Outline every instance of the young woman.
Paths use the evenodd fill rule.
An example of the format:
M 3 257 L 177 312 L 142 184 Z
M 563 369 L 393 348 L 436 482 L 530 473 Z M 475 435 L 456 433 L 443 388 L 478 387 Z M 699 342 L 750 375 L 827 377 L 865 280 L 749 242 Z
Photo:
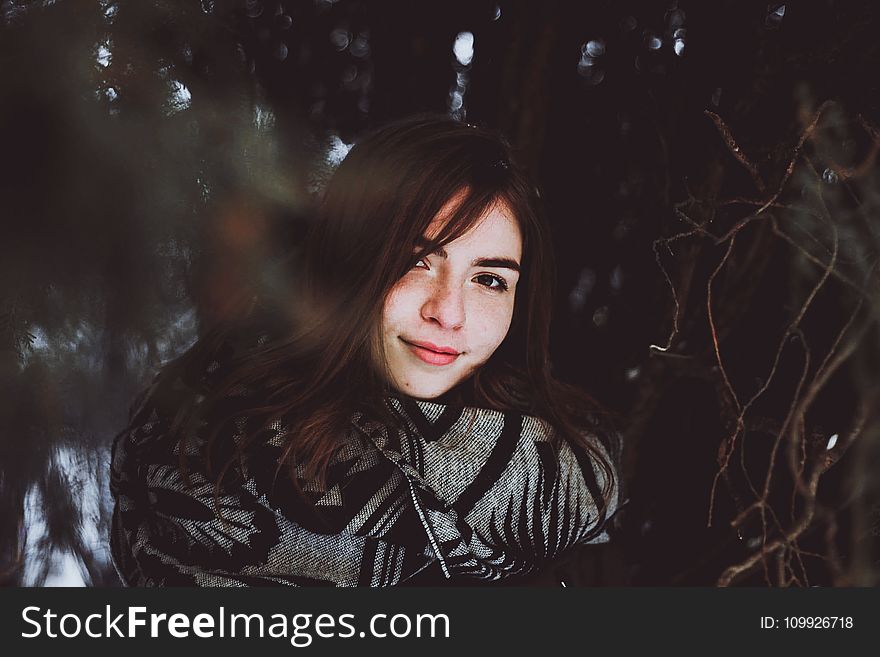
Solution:
M 489 581 L 541 570 L 574 544 L 608 540 L 604 525 L 619 505 L 618 446 L 613 433 L 603 429 L 591 398 L 551 377 L 548 349 L 553 267 L 550 238 L 536 190 L 513 160 L 509 146 L 494 133 L 445 118 L 416 117 L 379 129 L 358 143 L 336 171 L 323 196 L 297 279 L 302 283 L 288 300 L 260 298 L 235 326 L 216 326 L 179 359 L 165 367 L 134 408 L 130 425 L 114 442 L 111 487 L 116 500 L 111 537 L 114 564 L 127 585 L 248 585 L 257 584 L 379 586 L 412 583 L 433 570 L 454 582 Z

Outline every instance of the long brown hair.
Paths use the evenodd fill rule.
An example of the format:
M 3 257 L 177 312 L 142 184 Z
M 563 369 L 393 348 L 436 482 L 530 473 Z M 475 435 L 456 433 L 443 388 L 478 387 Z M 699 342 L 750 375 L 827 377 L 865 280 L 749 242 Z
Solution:
M 303 262 L 299 263 L 297 294 L 283 299 L 261 298 L 260 305 L 276 321 L 266 340 L 242 348 L 230 347 L 229 365 L 218 382 L 178 409 L 172 430 L 186 436 L 201 419 L 210 418 L 206 454 L 225 454 L 217 483 L 256 436 L 282 419 L 287 430 L 281 462 L 294 481 L 311 479 L 323 485 L 327 466 L 347 431 L 353 412 L 360 411 L 383 422 L 398 422 L 385 403 L 391 391 L 378 335 L 384 301 L 392 287 L 422 256 L 466 233 L 494 203 L 504 203 L 516 219 L 522 234 L 523 254 L 510 331 L 495 353 L 476 373 L 443 397 L 444 401 L 533 415 L 555 427 L 557 436 L 585 448 L 602 468 L 606 501 L 616 475 L 607 459 L 585 435 L 586 423 L 603 412 L 588 395 L 552 377 L 549 359 L 550 322 L 555 272 L 551 239 L 537 190 L 515 159 L 511 148 L 497 133 L 438 116 L 418 116 L 382 127 L 356 144 L 333 175 L 316 213 Z M 217 326 L 159 376 L 168 383 L 183 372 L 204 369 L 222 344 L 229 345 L 234 329 Z M 443 206 L 453 197 L 461 200 L 438 235 L 415 256 L 412 249 Z M 239 434 L 235 456 L 228 445 L 216 445 L 222 429 L 244 412 L 249 420 L 245 438 Z M 229 409 L 228 395 L 233 390 L 261 390 L 250 402 Z

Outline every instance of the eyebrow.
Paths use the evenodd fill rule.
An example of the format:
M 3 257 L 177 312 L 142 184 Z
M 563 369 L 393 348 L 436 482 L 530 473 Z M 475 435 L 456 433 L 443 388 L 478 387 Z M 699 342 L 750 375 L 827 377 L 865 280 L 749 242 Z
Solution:
M 513 270 L 520 273 L 520 265 L 516 260 L 505 257 L 492 257 L 490 258 L 478 258 L 472 261 L 471 266 L 476 267 L 504 268 Z M 448 254 L 443 247 L 438 247 L 431 252 L 442 258 L 447 258 Z M 425 248 L 429 246 L 429 242 L 423 238 L 418 238 L 415 245 L 418 248 Z

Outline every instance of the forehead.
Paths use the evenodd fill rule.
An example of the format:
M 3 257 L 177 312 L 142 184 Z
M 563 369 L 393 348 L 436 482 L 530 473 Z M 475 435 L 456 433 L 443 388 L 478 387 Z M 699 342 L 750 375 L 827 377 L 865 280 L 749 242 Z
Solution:
M 478 251 L 492 251 L 494 255 L 502 255 L 519 259 L 522 254 L 522 238 L 519 223 L 511 209 L 502 201 L 498 201 L 487 209 L 471 228 L 461 236 L 445 245 L 447 251 L 457 250 Z M 437 236 L 454 210 L 458 199 L 454 198 L 447 202 L 426 229 L 425 238 L 430 240 Z

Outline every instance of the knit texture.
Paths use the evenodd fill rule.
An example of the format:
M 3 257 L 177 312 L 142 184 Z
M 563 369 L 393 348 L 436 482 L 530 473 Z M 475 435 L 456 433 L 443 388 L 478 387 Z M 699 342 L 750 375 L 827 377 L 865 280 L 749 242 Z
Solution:
M 215 505 L 214 479 L 207 476 L 197 441 L 182 443 L 169 439 L 170 421 L 148 400 L 135 409 L 130 425 L 114 442 L 111 467 L 111 488 L 115 501 L 111 532 L 112 558 L 123 583 L 130 586 L 387 586 L 400 584 L 438 560 L 444 576 L 491 580 L 533 572 L 553 561 L 572 545 L 608 541 L 605 527 L 620 505 L 620 487 L 615 484 L 603 524 L 598 522 L 603 480 L 601 469 L 584 449 L 551 439 L 553 430 L 544 422 L 531 416 L 393 397 L 386 401 L 400 422 L 392 428 L 355 414 L 329 469 L 325 489 L 301 478 L 305 497 L 297 492 L 287 473 L 276 466 L 289 432 L 280 421 L 247 448 L 246 464 L 232 482 L 224 482 Z M 592 431 L 584 434 L 618 467 L 620 443 L 613 435 Z M 186 483 L 179 467 L 181 449 L 187 450 L 190 482 Z M 244 436 L 246 421 L 240 421 L 229 447 Z

